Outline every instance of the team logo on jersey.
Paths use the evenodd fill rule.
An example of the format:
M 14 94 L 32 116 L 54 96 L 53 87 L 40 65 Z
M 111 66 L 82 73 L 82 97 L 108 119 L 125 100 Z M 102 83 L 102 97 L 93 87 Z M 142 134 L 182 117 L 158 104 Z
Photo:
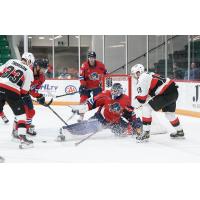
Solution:
M 94 72 L 90 74 L 89 77 L 90 80 L 99 80 L 99 75 L 95 72 Z
M 116 103 L 110 104 L 109 109 L 111 112 L 118 113 L 121 111 L 121 107 L 119 103 L 118 102 L 114 102 Z
M 76 87 L 72 85 L 68 85 L 65 89 L 65 92 L 68 94 L 77 92 L 77 91 Z

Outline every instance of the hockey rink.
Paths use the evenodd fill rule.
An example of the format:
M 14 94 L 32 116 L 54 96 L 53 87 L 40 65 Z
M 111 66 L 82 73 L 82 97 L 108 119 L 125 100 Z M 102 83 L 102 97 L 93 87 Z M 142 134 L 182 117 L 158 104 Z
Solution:
M 6 104 L 4 111 L 6 115 L 10 120 L 9 124 L 4 124 L 2 120 L 0 120 L 0 156 L 4 157 L 6 163 L 16 163 L 20 162 L 27 163 L 33 163 L 38 162 L 42 163 L 51 162 L 57 162 L 61 163 L 70 162 L 125 162 L 143 163 L 146 162 L 151 163 L 160 162 L 158 163 L 175 162 L 200 162 L 200 145 L 199 118 L 183 116 L 179 116 L 186 135 L 185 139 L 171 139 L 168 134 L 157 134 L 151 135 L 150 141 L 147 143 L 136 143 L 135 136 L 121 137 L 116 137 L 108 130 L 104 130 L 95 134 L 89 139 L 77 146 L 73 145 L 86 136 L 73 136 L 66 133 L 66 142 L 57 142 L 56 139 L 59 133 L 59 129 L 63 126 L 63 122 L 58 119 L 50 109 L 42 106 L 35 106 L 36 111 L 36 115 L 33 121 L 33 123 L 36 127 L 38 134 L 36 137 L 32 137 L 34 144 L 34 148 L 20 150 L 18 147 L 19 143 L 12 141 L 11 132 L 12 131 L 13 115 L 11 110 Z M 52 106 L 53 109 L 63 117 L 66 121 L 71 114 L 71 108 L 64 106 Z M 163 113 L 156 113 L 157 117 L 162 125 L 169 131 L 173 131 L 168 122 L 164 117 Z M 93 113 L 89 112 L 84 116 L 87 120 Z M 75 122 L 78 116 L 75 116 L 68 124 Z

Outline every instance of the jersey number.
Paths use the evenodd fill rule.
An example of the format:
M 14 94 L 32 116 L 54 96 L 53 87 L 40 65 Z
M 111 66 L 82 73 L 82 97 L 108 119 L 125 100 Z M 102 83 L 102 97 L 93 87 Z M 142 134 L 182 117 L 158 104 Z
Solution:
M 14 67 L 12 66 L 10 66 L 6 68 L 8 70 L 2 74 L 1 77 L 4 78 L 8 78 L 10 82 L 11 82 L 18 85 L 19 86 L 21 86 L 21 81 L 20 81 L 23 75 L 23 72 L 21 70 L 17 70 L 16 71 Z M 15 70 L 14 75 L 12 72 Z

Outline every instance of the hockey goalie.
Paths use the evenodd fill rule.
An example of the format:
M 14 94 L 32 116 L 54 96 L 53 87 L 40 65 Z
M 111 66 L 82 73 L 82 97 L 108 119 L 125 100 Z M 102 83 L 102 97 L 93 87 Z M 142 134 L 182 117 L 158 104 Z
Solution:
M 110 129 L 115 135 L 120 136 L 126 136 L 127 134 L 131 135 L 135 133 L 141 132 L 142 124 L 140 118 L 136 118 L 136 114 L 134 113 L 134 109 L 131 105 L 130 99 L 124 92 L 122 85 L 119 83 L 114 83 L 110 90 L 106 90 L 94 97 L 89 98 L 85 104 L 81 108 L 77 109 L 73 109 L 72 112 L 79 114 L 84 113 L 88 111 L 93 109 L 98 108 L 97 112 L 87 121 L 84 121 L 67 126 L 64 126 L 63 129 L 65 129 L 72 134 L 77 135 L 81 135 L 99 131 L 103 129 Z

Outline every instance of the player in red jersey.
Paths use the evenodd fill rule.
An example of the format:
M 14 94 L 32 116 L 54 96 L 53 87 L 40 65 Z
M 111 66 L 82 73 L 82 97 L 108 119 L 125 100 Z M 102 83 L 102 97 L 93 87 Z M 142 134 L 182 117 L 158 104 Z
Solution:
M 176 103 L 178 96 L 178 87 L 172 79 L 166 78 L 154 73 L 150 73 L 144 72 L 144 65 L 138 64 L 131 68 L 131 73 L 134 78 L 138 81 L 136 86 L 137 88 L 137 94 L 133 102 L 133 106 L 136 107 L 142 106 L 143 115 L 142 119 L 143 123 L 143 132 L 137 138 L 138 141 L 147 140 L 150 136 L 150 130 L 152 119 L 152 110 L 157 111 L 161 109 L 165 114 L 166 117 L 177 132 L 169 134 L 171 138 L 180 138 L 184 137 L 184 133 L 178 118 L 175 114 L 176 107 Z M 148 102 L 148 97 L 150 99 Z
M 136 118 L 136 116 L 134 112 L 134 108 L 131 105 L 130 99 L 127 95 L 123 94 L 123 89 L 121 84 L 119 83 L 114 83 L 110 90 L 104 91 L 96 96 L 94 97 L 90 97 L 87 101 L 87 103 L 84 108 L 79 110 L 79 113 L 94 109 L 98 107 L 99 107 L 98 111 L 95 114 L 92 118 L 92 119 L 96 119 L 105 126 L 111 128 L 111 129 L 115 134 L 120 135 L 125 135 L 128 130 L 129 125 L 131 125 L 133 129 L 131 130 L 136 131 L 140 131 L 142 124 L 140 118 Z
M 45 98 L 43 94 L 38 93 L 38 91 L 41 87 L 42 85 L 45 81 L 45 75 L 44 75 L 47 69 L 47 65 L 43 60 L 39 59 L 36 59 L 34 63 L 32 67 L 31 67 L 33 72 L 34 78 L 34 80 L 31 85 L 30 90 L 28 95 L 24 98 L 23 99 L 25 103 L 25 107 L 26 115 L 27 118 L 26 123 L 28 128 L 27 130 L 27 134 L 34 136 L 37 134 L 35 130 L 34 130 L 35 128 L 33 124 L 32 126 L 32 120 L 35 114 L 35 111 L 31 97 L 31 96 L 37 99 L 38 103 L 39 103 L 42 105 L 46 104 L 45 103 Z
M 102 92 L 101 84 L 101 80 L 102 76 L 106 74 L 107 72 L 105 65 L 101 62 L 97 60 L 96 59 L 96 53 L 93 51 L 89 52 L 88 53 L 88 60 L 83 63 L 80 70 L 80 86 L 79 90 L 80 96 L 80 103 L 83 104 L 89 97 L 94 96 Z M 83 115 L 81 115 L 80 119 L 83 119 Z

